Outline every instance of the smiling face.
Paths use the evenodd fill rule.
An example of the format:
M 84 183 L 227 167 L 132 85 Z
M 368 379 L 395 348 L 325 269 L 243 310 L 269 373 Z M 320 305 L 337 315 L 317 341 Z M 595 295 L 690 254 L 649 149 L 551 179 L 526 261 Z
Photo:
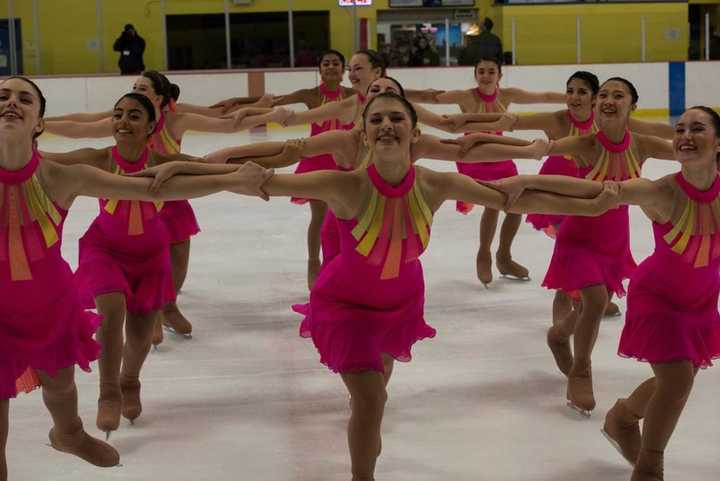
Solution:
M 701 162 L 715 162 L 720 151 L 720 138 L 712 119 L 708 113 L 698 109 L 689 109 L 683 113 L 676 125 L 673 141 L 673 150 L 676 158 L 680 163 Z
M 367 55 L 362 53 L 352 55 L 349 65 L 349 79 L 355 89 L 364 93 L 371 82 L 380 77 L 381 73 L 381 69 L 372 66 Z
M 320 65 L 320 74 L 321 78 L 324 83 L 338 83 L 342 82 L 344 73 L 344 66 L 339 56 L 332 53 L 330 53 L 323 56 Z
M 566 90 L 566 103 L 569 110 L 577 117 L 577 114 L 583 113 L 588 114 L 592 109 L 595 102 L 595 96 L 589 86 L 584 80 L 577 78 L 573 78 L 568 82 Z
M 405 105 L 399 99 L 387 98 L 380 98 L 371 103 L 365 115 L 364 134 L 366 142 L 376 153 L 382 153 L 409 154 L 411 144 L 417 141 L 420 134 L 418 129 L 413 124 L 412 116 Z
M 156 92 L 150 79 L 143 76 L 141 76 L 136 79 L 131 92 L 138 93 L 144 95 L 152 102 L 156 109 L 160 109 L 163 101 L 163 97 Z
M 29 83 L 19 78 L 12 78 L 0 83 L 0 133 L 7 141 L 18 141 L 24 138 L 31 138 L 43 131 L 43 121 L 40 115 L 40 96 L 34 87 Z
M 631 93 L 628 87 L 623 81 L 612 80 L 604 83 L 601 87 L 597 97 L 597 111 L 600 120 L 609 121 L 619 121 L 626 122 L 630 114 L 636 107 L 633 101 Z
M 394 93 L 398 95 L 402 95 L 402 92 L 396 82 L 391 79 L 387 78 L 380 78 L 373 81 L 370 85 L 367 96 L 368 101 L 381 93 L 390 92 Z
M 494 93 L 497 88 L 502 77 L 499 66 L 495 62 L 487 60 L 482 60 L 476 65 L 475 72 L 475 78 L 478 86 L 483 93 L 490 95 Z
M 112 117 L 113 132 L 116 143 L 125 142 L 142 144 L 146 143 L 149 135 L 152 134 L 154 127 L 154 122 L 151 122 L 149 115 L 145 108 L 136 100 L 131 98 L 125 97 L 118 102 L 114 109 Z

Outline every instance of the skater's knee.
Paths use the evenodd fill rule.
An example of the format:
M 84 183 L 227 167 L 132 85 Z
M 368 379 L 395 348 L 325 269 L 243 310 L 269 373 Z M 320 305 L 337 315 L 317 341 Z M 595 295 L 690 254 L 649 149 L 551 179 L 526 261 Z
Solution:
M 149 344 L 152 339 L 154 325 L 157 319 L 158 312 L 156 310 L 150 314 L 144 315 L 132 314 L 128 313 L 126 325 L 126 336 L 128 342 L 136 345 L 139 344 Z
M 63 397 L 73 395 L 77 389 L 74 380 L 74 370 L 73 367 L 59 370 L 53 377 L 42 371 L 37 371 L 44 396 L 50 395 L 54 397 Z
M 588 288 L 582 290 L 582 311 L 588 315 L 592 316 L 601 315 L 605 310 L 609 300 L 607 292 L 603 286 L 596 286 Z
M 387 394 L 385 390 L 363 391 L 352 394 L 352 399 L 353 411 L 368 417 L 377 418 L 381 418 L 387 401 Z
M 107 330 L 108 329 L 113 330 L 120 329 L 124 320 L 126 312 L 126 307 L 125 296 L 120 293 L 111 293 L 97 296 L 95 299 L 95 304 L 98 312 L 103 318 L 102 330 Z
M 343 379 L 351 395 L 353 414 L 381 419 L 385 404 L 387 400 L 387 393 L 385 386 L 384 377 L 382 373 L 374 371 L 363 371 L 358 373 L 343 374 Z

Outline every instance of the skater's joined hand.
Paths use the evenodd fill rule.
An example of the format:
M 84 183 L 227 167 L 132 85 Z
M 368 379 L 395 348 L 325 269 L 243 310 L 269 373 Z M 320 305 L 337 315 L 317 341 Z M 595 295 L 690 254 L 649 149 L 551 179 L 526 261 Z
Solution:
M 477 144 L 483 142 L 474 136 L 464 136 L 459 138 L 451 139 L 441 139 L 440 143 L 451 145 L 456 145 L 460 147 L 458 154 L 458 158 L 460 159 L 464 158 L 471 149 Z
M 513 207 L 524 191 L 526 187 L 521 178 L 516 176 L 490 181 L 480 181 L 481 184 L 502 192 L 506 196 L 503 208 L 507 210 Z
M 244 195 L 257 196 L 267 201 L 269 197 L 262 187 L 274 174 L 274 169 L 266 169 L 252 162 L 247 162 L 238 167 L 231 175 L 237 179 L 236 186 L 229 190 L 235 193 Z
M 124 175 L 135 177 L 152 177 L 152 181 L 148 189 L 151 192 L 156 193 L 165 182 L 180 172 L 178 168 L 180 163 L 178 162 L 167 162 L 162 164 L 156 165 L 137 172 L 126 174 Z
M 619 203 L 621 184 L 614 181 L 605 181 L 603 184 L 603 189 L 595 199 L 598 206 L 601 210 L 601 214 L 608 210 L 616 208 Z

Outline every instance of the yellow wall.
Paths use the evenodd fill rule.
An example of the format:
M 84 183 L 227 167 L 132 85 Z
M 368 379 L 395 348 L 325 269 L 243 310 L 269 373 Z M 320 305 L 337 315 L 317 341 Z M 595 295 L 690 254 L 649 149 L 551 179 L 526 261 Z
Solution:
M 646 18 L 646 61 L 683 60 L 687 59 L 688 37 L 688 20 L 687 5 L 682 3 L 656 4 L 621 4 L 537 6 L 505 6 L 499 7 L 503 21 L 503 36 L 505 50 L 511 50 L 511 40 L 512 18 L 516 24 L 516 53 L 518 62 L 522 64 L 560 63 L 576 63 L 576 18 L 581 16 L 581 62 L 586 63 L 625 62 L 637 62 L 641 60 L 641 16 Z
M 639 19 L 642 14 L 647 18 L 647 60 L 681 60 L 687 58 L 687 4 L 637 4 L 494 6 L 491 0 L 477 0 L 478 18 L 491 17 L 496 23 L 495 31 L 502 37 L 506 50 L 511 48 L 511 18 L 516 19 L 518 60 L 524 64 L 551 63 L 575 63 L 575 17 L 583 15 L 583 62 L 640 61 Z M 14 14 L 21 19 L 23 38 L 23 60 L 26 74 L 88 74 L 100 72 L 117 72 L 117 53 L 112 51 L 112 45 L 126 23 L 133 23 L 147 43 L 145 62 L 148 69 L 163 69 L 165 59 L 160 0 L 103 0 L 98 31 L 98 17 L 93 0 L 14 0 Z M 331 47 L 349 55 L 352 51 L 352 18 L 350 10 L 338 7 L 336 0 L 292 0 L 295 10 L 330 10 Z M 166 0 L 166 14 L 220 13 L 224 11 L 224 0 Z M 231 13 L 287 11 L 287 0 L 254 0 L 250 6 L 230 6 Z M 377 10 L 388 9 L 388 0 L 376 0 L 374 6 L 357 9 L 359 18 L 368 18 L 370 26 L 370 45 L 375 46 Z M 35 36 L 33 20 L 35 12 L 39 21 L 39 49 Z M 678 40 L 667 39 L 667 28 L 678 28 Z M 0 15 L 7 17 L 6 2 L 0 0 Z

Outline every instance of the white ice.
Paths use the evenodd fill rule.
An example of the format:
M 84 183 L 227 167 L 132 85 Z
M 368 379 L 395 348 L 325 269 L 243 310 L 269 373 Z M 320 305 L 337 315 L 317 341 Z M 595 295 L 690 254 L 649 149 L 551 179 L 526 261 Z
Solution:
M 11 480 L 184 481 L 334 481 L 350 479 L 346 432 L 348 397 L 340 378 L 321 365 L 311 341 L 297 337 L 299 318 L 288 306 L 306 300 L 306 229 L 310 210 L 277 198 L 269 202 L 224 194 L 192 201 L 204 232 L 192 240 L 191 270 L 179 304 L 195 325 L 192 341 L 168 336 L 158 352 L 151 352 L 142 375 L 143 414 L 132 427 L 124 420 L 110 442 L 121 452 L 123 467 L 100 469 L 46 447 L 50 420 L 37 391 L 11 402 L 11 431 L 8 447 Z M 589 420 L 565 408 L 565 383 L 544 343 L 553 294 L 540 286 L 552 251 L 552 241 L 524 224 L 515 242 L 514 258 L 530 267 L 532 281 L 525 284 L 498 279 L 486 290 L 476 281 L 474 262 L 478 239 L 479 207 L 469 216 L 458 215 L 449 203 L 436 214 L 431 245 L 424 257 L 427 287 L 426 319 L 439 330 L 436 339 L 418 343 L 410 364 L 398 364 L 388 392 L 390 396 L 383 426 L 384 451 L 377 465 L 378 481 L 628 481 L 632 470 L 599 433 L 606 410 L 652 373 L 648 365 L 618 357 L 616 351 L 623 318 L 604 320 L 593 360 L 597 408 Z M 720 471 L 720 368 L 700 372 L 690 400 L 666 452 L 666 480 L 705 481 L 718 479 Z M 97 211 L 96 200 L 78 199 L 65 226 L 64 253 L 73 266 L 77 260 L 77 241 Z M 96 370 L 90 375 L 77 371 L 81 414 L 90 433 L 101 436 L 95 425 L 98 384 Z M 248 143 L 251 135 L 187 135 L 183 150 L 196 155 L 227 145 Z M 649 222 L 638 209 L 632 209 L 632 248 L 638 262 L 653 248 Z M 107 146 L 111 141 L 72 141 L 48 136 L 40 141 L 43 150 L 62 151 L 88 145 Z M 651 179 L 677 170 L 676 163 L 650 160 L 644 171 Z M 305 130 L 269 131 L 270 139 L 304 136 Z M 518 161 L 523 173 L 537 172 L 538 162 Z M 423 165 L 453 170 L 451 162 L 423 161 Z

